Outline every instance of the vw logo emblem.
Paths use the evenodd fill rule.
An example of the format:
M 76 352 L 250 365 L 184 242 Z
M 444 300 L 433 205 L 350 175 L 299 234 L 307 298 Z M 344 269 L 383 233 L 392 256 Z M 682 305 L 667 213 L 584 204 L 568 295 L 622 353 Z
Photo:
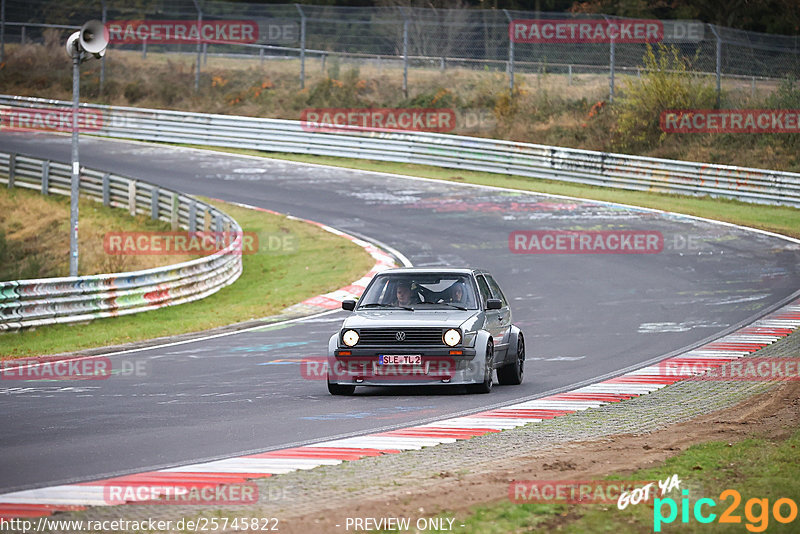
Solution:
M 406 333 L 402 331 L 398 331 L 397 333 L 396 331 L 395 337 L 397 341 L 401 342 L 405 341 L 406 337 Z

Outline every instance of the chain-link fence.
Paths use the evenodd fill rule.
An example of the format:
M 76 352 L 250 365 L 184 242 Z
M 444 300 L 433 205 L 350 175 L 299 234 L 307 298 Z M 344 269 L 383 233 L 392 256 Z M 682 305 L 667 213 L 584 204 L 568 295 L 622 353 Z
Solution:
M 258 25 L 257 37 L 246 42 L 215 42 L 159 43 L 157 39 L 125 44 L 112 43 L 112 48 L 171 53 L 197 54 L 195 85 L 208 54 L 269 60 L 290 59 L 296 61 L 300 87 L 304 86 L 309 60 L 321 61 L 323 72 L 327 58 L 336 57 L 342 60 L 403 69 L 403 89 L 408 93 L 408 69 L 421 68 L 445 70 L 457 67 L 507 72 L 510 87 L 514 86 L 514 73 L 557 73 L 569 76 L 588 73 L 607 75 L 613 99 L 615 73 L 637 74 L 642 71 L 646 42 L 512 42 L 509 25 L 520 20 L 558 21 L 596 19 L 613 20 L 608 16 L 504 10 L 411 8 L 407 7 L 349 7 L 288 4 L 252 4 L 194 0 L 159 0 L 130 3 L 117 0 L 72 1 L 68 0 L 3 0 L 0 53 L 4 42 L 41 41 L 47 25 L 77 26 L 92 18 L 109 23 L 116 21 L 186 21 L 245 20 Z M 759 79 L 800 76 L 800 37 L 763 34 L 689 21 L 661 21 L 663 34 L 658 41 L 677 47 L 682 55 L 691 59 L 693 71 L 717 77 L 717 88 L 724 77 Z

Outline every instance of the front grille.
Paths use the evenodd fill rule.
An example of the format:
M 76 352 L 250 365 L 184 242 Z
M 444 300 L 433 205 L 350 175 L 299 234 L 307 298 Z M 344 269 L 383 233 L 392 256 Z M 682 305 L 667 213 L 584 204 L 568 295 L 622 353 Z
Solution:
M 445 329 L 439 328 L 379 328 L 375 329 L 361 329 L 359 332 L 359 346 L 395 346 L 399 347 L 407 345 L 410 346 L 444 346 L 442 335 Z M 402 342 L 397 339 L 397 332 L 405 332 L 405 338 Z

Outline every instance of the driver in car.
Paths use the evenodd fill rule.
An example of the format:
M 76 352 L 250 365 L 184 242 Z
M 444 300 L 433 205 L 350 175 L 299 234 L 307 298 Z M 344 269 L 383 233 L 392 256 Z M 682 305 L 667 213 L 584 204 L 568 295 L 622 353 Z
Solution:
M 449 302 L 457 304 L 465 304 L 465 293 L 463 283 L 460 282 L 455 284 L 451 290 L 450 297 L 448 301 Z
M 405 281 L 399 283 L 396 290 L 396 294 L 397 298 L 396 303 L 397 306 L 407 306 L 419 303 L 419 299 L 414 294 L 412 291 L 410 282 Z

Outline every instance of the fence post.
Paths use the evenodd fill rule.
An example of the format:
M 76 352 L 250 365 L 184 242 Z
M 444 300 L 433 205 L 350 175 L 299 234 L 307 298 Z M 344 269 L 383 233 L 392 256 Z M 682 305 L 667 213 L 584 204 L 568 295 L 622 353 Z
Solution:
M 147 41 L 145 38 L 142 43 L 142 59 L 146 59 L 147 57 Z
M 609 83 L 610 87 L 609 98 L 609 103 L 613 103 L 614 98 L 615 80 L 615 43 L 614 39 L 610 39 L 610 74 Z
M 151 219 L 156 221 L 159 217 L 159 188 L 154 186 L 151 190 Z
M 509 88 L 512 92 L 514 88 L 514 42 L 512 38 L 511 27 L 512 19 L 507 9 L 503 9 L 504 14 L 505 14 L 509 24 L 508 38 L 509 37 L 508 67 L 507 69 L 509 77 Z
M 571 86 L 572 82 L 572 76 L 573 72 L 572 69 L 572 65 L 568 65 L 568 85 Z
M 203 17 L 201 8 L 197 0 L 193 0 L 197 13 L 197 27 L 198 33 L 197 48 L 196 67 L 194 89 L 195 93 L 199 91 L 199 84 L 201 65 L 201 59 L 202 49 L 200 35 L 202 34 L 201 30 Z
M 179 199 L 178 194 L 173 192 L 172 194 L 171 225 L 171 231 L 177 231 L 179 227 L 178 223 L 179 221 Z
M 15 176 L 16 166 L 16 154 L 9 154 L 9 167 L 8 188 L 10 189 L 14 187 Z
M 305 60 L 306 38 L 306 17 L 300 5 L 295 4 L 301 18 L 300 52 L 300 85 L 301 89 L 305 87 Z
M 128 182 L 128 204 L 129 212 L 131 216 L 136 216 L 136 198 L 137 190 L 136 183 L 133 179 Z
M 5 41 L 5 4 L 6 4 L 5 0 L 1 0 L 0 3 L 0 62 L 5 61 L 5 47 L 4 49 Z
M 26 26 L 22 25 L 21 28 L 20 44 L 23 45 L 25 44 L 26 40 Z
M 102 180 L 102 187 L 103 205 L 109 208 L 110 204 L 110 173 L 104 173 Z
M 42 176 L 41 193 L 45 196 L 49 194 L 49 179 L 50 161 L 45 159 L 42 163 Z
M 261 46 L 259 48 L 259 54 L 260 66 L 262 66 L 263 68 L 264 58 L 264 48 L 265 47 Z
M 401 8 L 404 20 L 403 25 L 403 90 L 405 98 L 408 98 L 408 32 L 409 20 L 406 14 L 405 9 Z
M 196 232 L 197 222 L 197 208 L 196 201 L 192 200 L 189 207 L 189 232 L 193 233 Z
M 722 40 L 712 24 L 711 29 L 714 33 L 717 38 L 717 73 L 717 109 L 719 109 L 722 92 Z
M 217 249 L 221 248 L 220 246 L 222 242 L 222 234 L 223 230 L 221 214 L 217 213 L 214 218 L 215 222 L 215 227 L 216 245 Z

